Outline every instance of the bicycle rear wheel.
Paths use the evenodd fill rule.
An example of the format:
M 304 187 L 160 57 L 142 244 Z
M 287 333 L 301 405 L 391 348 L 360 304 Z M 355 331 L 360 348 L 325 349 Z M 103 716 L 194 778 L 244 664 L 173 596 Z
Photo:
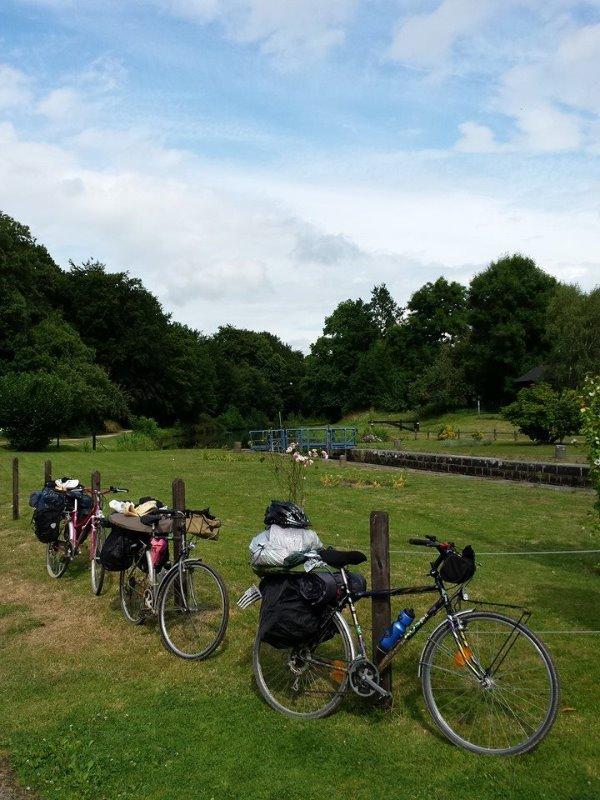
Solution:
M 424 699 L 433 719 L 444 735 L 454 743 L 474 753 L 492 755 L 514 755 L 532 750 L 547 734 L 555 721 L 559 697 L 559 683 L 557 673 L 547 648 L 528 628 L 512 619 L 493 612 L 471 612 L 460 615 L 465 644 L 459 648 L 448 623 L 434 632 L 425 648 L 421 659 Z
M 218 572 L 202 561 L 189 559 L 174 565 L 165 577 L 159 593 L 158 608 L 159 625 L 162 640 L 165 647 L 179 657 L 191 660 L 201 660 L 208 657 L 219 645 L 223 639 L 227 628 L 229 612 L 229 601 L 226 587 Z
M 278 712 L 293 718 L 314 719 L 330 715 L 338 708 L 348 687 L 348 667 L 353 657 L 353 649 L 347 627 L 341 615 L 336 612 L 330 621 L 336 631 L 333 637 L 319 643 L 287 649 L 277 649 L 256 637 L 253 654 L 253 669 L 258 690 L 269 705 Z
M 105 576 L 105 570 L 99 558 L 106 536 L 105 529 L 99 524 L 94 524 L 92 531 L 90 543 L 90 572 L 92 591 L 94 595 L 99 596 L 102 592 Z
M 68 536 L 69 530 L 67 521 L 64 518 L 60 523 L 60 527 L 59 538 L 54 542 L 48 542 L 46 549 L 46 568 L 49 576 L 55 579 L 61 578 L 67 570 L 72 555 L 72 551 Z
M 147 604 L 148 594 L 152 589 L 149 578 L 149 552 L 144 546 L 136 555 L 133 565 L 127 569 L 120 572 L 119 591 L 122 611 L 125 618 L 133 624 L 140 625 L 145 621 L 146 617 L 151 611 Z

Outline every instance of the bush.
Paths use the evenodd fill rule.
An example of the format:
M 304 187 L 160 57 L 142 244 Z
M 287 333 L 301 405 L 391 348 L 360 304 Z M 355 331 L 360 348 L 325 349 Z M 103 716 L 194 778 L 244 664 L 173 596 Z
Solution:
M 40 372 L 32 373 L 23 373 L 9 373 L 0 379 L 0 425 L 11 446 L 19 450 L 41 450 L 48 446 L 52 437 L 61 431 L 69 423 L 72 411 L 70 386 L 58 376 Z
M 132 418 L 131 428 L 134 432 L 142 434 L 154 440 L 158 440 L 160 433 L 159 426 L 153 418 L 144 416 L 136 416 Z
M 600 512 L 600 376 L 588 376 L 586 379 L 581 400 L 582 430 L 589 446 L 589 458 L 591 470 L 590 475 L 599 497 L 596 507 Z
M 115 438 L 116 449 L 120 451 L 149 451 L 158 449 L 158 444 L 152 437 L 140 432 L 134 431 L 130 433 L 124 433 Z
M 553 443 L 562 440 L 565 435 L 576 433 L 581 426 L 580 399 L 574 390 L 565 390 L 558 394 L 549 384 L 541 383 L 524 389 L 519 392 L 515 401 L 501 410 L 502 415 L 535 443 Z
M 474 430 L 471 435 L 473 439 L 473 440 L 478 441 L 478 442 L 483 440 L 484 436 L 483 432 L 479 430 Z
M 452 425 L 446 424 L 438 431 L 437 440 L 446 440 L 457 439 L 458 435 Z

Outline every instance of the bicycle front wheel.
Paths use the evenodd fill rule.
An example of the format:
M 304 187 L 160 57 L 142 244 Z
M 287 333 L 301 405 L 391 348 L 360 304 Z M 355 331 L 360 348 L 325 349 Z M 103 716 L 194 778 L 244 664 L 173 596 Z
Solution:
M 126 619 L 133 624 L 140 625 L 145 621 L 147 614 L 151 612 L 151 606 L 152 589 L 149 577 L 149 552 L 144 548 L 136 557 L 132 566 L 125 570 L 120 572 L 120 580 L 119 589 L 122 612 Z
M 49 576 L 55 579 L 61 578 L 67 570 L 71 557 L 72 552 L 70 542 L 68 538 L 69 532 L 68 523 L 63 519 L 60 524 L 60 530 L 59 537 L 56 541 L 48 543 L 46 549 L 46 568 Z
M 347 627 L 340 614 L 336 612 L 332 618 L 327 640 L 290 649 L 277 649 L 256 637 L 253 654 L 253 669 L 258 690 L 269 705 L 278 712 L 294 718 L 313 719 L 324 717 L 333 713 L 341 703 L 348 686 L 348 669 L 353 657 L 353 650 Z
M 90 573 L 92 590 L 94 595 L 98 596 L 101 594 L 104 583 L 105 575 L 105 570 L 100 560 L 100 554 L 106 538 L 106 533 L 104 528 L 100 525 L 96 525 L 92 532 L 90 543 Z
M 475 611 L 460 615 L 464 637 L 459 648 L 448 622 L 439 628 L 431 637 L 422 654 L 422 679 L 425 702 L 433 719 L 444 735 L 455 744 L 478 754 L 497 755 L 514 755 L 530 751 L 547 735 L 556 717 L 559 698 L 559 681 L 552 659 L 545 645 L 526 627 L 515 620 L 496 613 Z
M 189 559 L 175 564 L 165 577 L 159 593 L 158 607 L 159 627 L 164 646 L 170 651 L 181 658 L 192 660 L 201 660 L 207 658 L 219 645 L 223 639 L 227 628 L 229 613 L 229 601 L 226 587 L 218 572 L 202 561 Z

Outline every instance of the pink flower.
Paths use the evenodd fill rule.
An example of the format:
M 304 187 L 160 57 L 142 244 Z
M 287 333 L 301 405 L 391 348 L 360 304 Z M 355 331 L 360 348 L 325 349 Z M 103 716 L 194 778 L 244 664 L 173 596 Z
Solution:
M 324 450 L 322 450 L 321 453 L 322 458 L 325 460 L 326 460 L 329 458 L 328 453 Z

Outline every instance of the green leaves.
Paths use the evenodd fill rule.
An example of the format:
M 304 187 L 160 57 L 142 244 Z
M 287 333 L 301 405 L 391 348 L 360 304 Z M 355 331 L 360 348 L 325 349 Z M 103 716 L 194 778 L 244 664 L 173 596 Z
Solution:
M 547 383 L 542 383 L 523 389 L 519 392 L 515 401 L 502 409 L 502 415 L 536 443 L 551 443 L 562 440 L 565 435 L 577 432 L 581 425 L 580 402 L 577 394 L 571 390 L 565 390 L 561 393 L 556 392 Z

